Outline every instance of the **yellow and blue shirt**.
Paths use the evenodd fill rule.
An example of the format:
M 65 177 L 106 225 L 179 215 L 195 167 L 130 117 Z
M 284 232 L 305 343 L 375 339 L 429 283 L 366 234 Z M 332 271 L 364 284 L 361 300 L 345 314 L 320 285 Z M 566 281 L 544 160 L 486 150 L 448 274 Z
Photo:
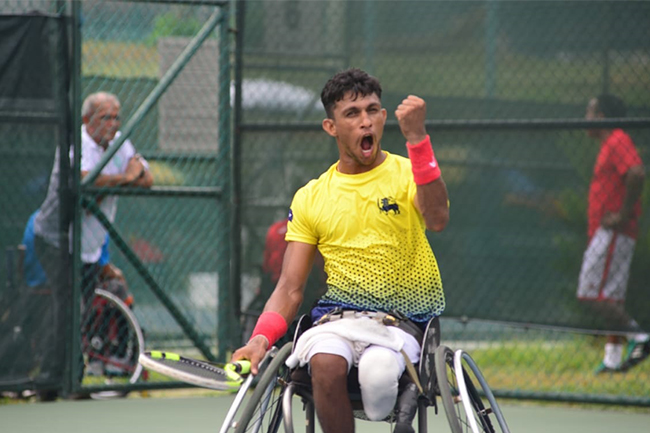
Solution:
M 443 312 L 445 303 L 438 265 L 425 234 L 425 222 L 414 204 L 416 185 L 413 180 L 410 161 L 406 158 L 386 152 L 387 157 L 381 165 L 366 173 L 351 175 L 338 172 L 335 164 L 319 177 L 297 191 L 291 205 L 286 240 L 317 245 L 324 259 L 328 290 L 318 303 L 323 306 L 387 312 L 398 311 L 416 322 L 425 322 Z

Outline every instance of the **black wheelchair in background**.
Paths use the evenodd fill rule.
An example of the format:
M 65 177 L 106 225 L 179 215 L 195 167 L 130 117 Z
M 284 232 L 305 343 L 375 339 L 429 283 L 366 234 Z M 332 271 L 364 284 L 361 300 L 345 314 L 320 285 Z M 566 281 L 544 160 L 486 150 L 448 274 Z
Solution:
M 5 265 L 7 273 L 7 287 L 0 299 L 0 329 L 1 333 L 0 348 L 5 353 L 20 353 L 12 358 L 12 365 L 1 365 L 6 369 L 27 377 L 38 371 L 48 371 L 53 358 L 58 359 L 62 357 L 58 351 L 64 345 L 60 333 L 64 327 L 63 317 L 57 308 L 64 308 L 51 287 L 46 283 L 31 287 L 24 279 L 24 266 L 26 246 L 21 244 L 15 247 L 8 247 L 5 252 Z M 99 387 L 131 384 L 147 379 L 147 373 L 138 362 L 138 355 L 144 351 L 144 333 L 132 309 L 132 297 L 124 286 L 107 280 L 100 283 L 88 296 L 81 315 L 81 350 L 83 358 L 81 385 Z M 124 397 L 129 391 L 107 391 L 90 392 L 87 397 L 100 398 Z M 58 390 L 44 386 L 38 393 L 42 401 L 57 399 Z M 18 395 L 31 395 L 31 390 L 26 390 Z M 61 356 L 47 356 L 58 352 Z

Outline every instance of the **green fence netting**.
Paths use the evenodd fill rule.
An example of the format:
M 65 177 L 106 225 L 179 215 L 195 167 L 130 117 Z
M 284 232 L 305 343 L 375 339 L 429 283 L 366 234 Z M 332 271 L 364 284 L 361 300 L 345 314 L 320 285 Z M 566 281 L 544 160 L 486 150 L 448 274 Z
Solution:
M 391 153 L 406 154 L 393 110 L 408 93 L 427 100 L 427 124 L 450 193 L 451 221 L 445 232 L 428 236 L 440 265 L 447 301 L 441 336 L 451 347 L 468 349 L 500 396 L 648 405 L 650 362 L 622 374 L 593 375 L 601 359 L 606 331 L 629 332 L 630 327 L 614 326 L 576 301 L 576 287 L 587 236 L 587 196 L 599 143 L 585 135 L 585 110 L 588 99 L 602 93 L 615 93 L 627 103 L 628 117 L 608 125 L 626 128 L 647 165 L 650 119 L 650 6 L 647 2 L 355 1 L 160 1 L 0 2 L 3 17 L 37 12 L 64 17 L 79 25 L 66 27 L 71 71 L 80 70 L 70 83 L 71 112 L 79 112 L 82 99 L 99 89 L 117 94 L 122 104 L 123 128 L 130 127 L 129 138 L 149 162 L 155 181 L 153 190 L 120 196 L 117 216 L 110 228 L 112 261 L 123 270 L 135 301 L 133 312 L 144 330 L 145 348 L 172 349 L 204 358 L 223 358 L 239 343 L 239 324 L 243 325 L 244 339 L 273 286 L 273 269 L 282 253 L 283 222 L 295 190 L 337 161 L 337 147 L 321 130 L 320 90 L 328 78 L 341 69 L 357 66 L 380 78 L 384 89 L 383 103 L 390 114 L 382 146 Z M 16 108 L 2 113 L 0 242 L 4 251 L 20 245 L 26 222 L 45 198 L 57 142 L 52 129 L 43 122 L 16 120 Z M 649 186 L 647 181 L 642 196 L 643 210 L 625 307 L 643 329 L 650 327 L 647 262 L 650 254 Z M 56 378 L 60 388 L 77 389 L 78 347 L 67 344 L 67 384 Z M 182 386 L 152 374 L 127 388 L 115 383 L 108 388 L 133 389 Z M 324 288 L 324 275 L 314 272 L 309 281 L 303 312 Z M 93 199 L 107 192 L 73 184 L 86 203 L 77 213 L 93 212 Z M 77 321 L 65 332 L 66 341 L 81 341 L 79 316 L 70 304 L 69 315 Z M 9 281 L 21 253 L 11 253 L 0 271 L 1 281 Z M 82 390 L 106 390 L 103 378 L 86 377 Z M 14 388 L 40 387 L 34 372 L 12 372 L 28 380 Z M 241 111 L 232 111 L 236 135 L 230 136 L 231 96 L 241 96 Z M 237 24 L 238 45 L 233 45 L 227 30 Z M 182 70 L 173 81 L 167 72 L 178 67 Z M 191 57 L 184 48 L 197 46 Z
M 592 373 L 602 358 L 606 330 L 630 331 L 629 323 L 615 325 L 576 300 L 576 289 L 587 238 L 587 197 L 599 142 L 586 136 L 584 117 L 588 99 L 605 92 L 619 95 L 628 106 L 628 123 L 616 123 L 628 131 L 647 165 L 650 133 L 649 4 L 642 2 L 421 2 L 417 1 L 279 2 L 246 1 L 243 30 L 242 74 L 241 171 L 244 281 L 264 278 L 266 237 L 274 232 L 273 223 L 285 217 L 294 191 L 335 162 L 338 154 L 334 141 L 322 131 L 320 123 L 325 114 L 318 100 L 323 85 L 335 72 L 350 67 L 361 67 L 381 80 L 388 121 L 381 148 L 405 156 L 404 141 L 396 125 L 394 111 L 405 95 L 414 94 L 426 99 L 428 126 L 449 192 L 451 220 L 444 232 L 428 235 L 441 269 L 447 304 L 442 323 L 442 338 L 452 345 L 470 349 L 493 387 L 503 395 L 545 399 L 583 400 L 647 405 L 649 363 L 623 374 L 596 376 Z M 650 329 L 648 251 L 650 183 L 643 191 L 643 211 L 625 306 L 642 328 Z M 256 299 L 255 285 L 243 288 L 242 306 Z M 307 290 L 311 300 L 320 287 Z
M 33 339 L 34 330 L 49 326 L 39 312 L 51 298 L 62 299 L 53 344 L 61 355 L 42 361 L 43 349 L 18 369 L 19 359 L 0 371 L 14 381 L 0 381 L 0 387 L 22 390 L 100 392 L 176 386 L 187 386 L 145 371 L 136 375 L 137 350 L 162 348 L 181 351 L 212 360 L 226 360 L 228 350 L 239 343 L 238 330 L 230 304 L 230 184 L 230 67 L 229 6 L 227 2 L 110 2 L 0 1 L 3 23 L 10 19 L 33 23 L 35 14 L 63 24 L 64 37 L 56 41 L 47 28 L 35 33 L 60 49 L 25 50 L 24 59 L 9 50 L 23 40 L 25 32 L 15 26 L 3 31 L 3 75 L 3 180 L 1 241 L 7 261 L 0 274 L 16 292 L 29 298 L 30 313 L 23 307 L 23 322 L 4 321 L 7 310 L 14 316 L 22 304 L 10 300 L 3 287 L 3 324 L 12 329 L 22 325 L 22 336 Z M 155 183 L 151 189 L 93 187 L 71 177 L 58 183 L 71 186 L 71 197 L 79 197 L 76 212 L 72 202 L 58 195 L 66 217 L 59 230 L 67 245 L 67 230 L 72 231 L 72 257 L 56 266 L 56 274 L 74 276 L 57 286 L 48 279 L 37 287 L 23 278 L 31 248 L 21 249 L 24 232 L 33 211 L 48 212 L 53 207 L 45 201 L 56 148 L 65 143 L 63 154 L 79 148 L 78 133 L 81 119 L 63 133 L 63 140 L 54 140 L 58 131 L 33 116 L 51 113 L 55 122 L 81 112 L 81 101 L 98 91 L 110 92 L 120 100 L 121 131 L 147 162 Z M 94 292 L 95 286 L 83 287 L 82 273 L 87 269 L 80 256 L 81 217 L 93 213 L 109 235 L 110 262 L 121 270 L 133 302 L 129 309 L 142 331 L 143 345 L 136 340 L 133 328 L 126 325 L 129 315 Z M 119 203 L 113 224 L 97 207 L 107 195 L 117 195 Z M 65 352 L 65 366 L 44 382 L 39 371 L 53 359 L 60 360 Z M 55 71 L 64 90 L 60 107 L 52 92 Z M 57 62 L 69 62 L 67 74 L 56 72 Z M 100 287 L 121 295 L 113 286 L 103 282 Z M 81 293 L 86 293 L 82 310 L 77 307 Z M 3 342 L 2 359 L 11 358 Z M 29 95 L 19 94 L 22 88 L 31 90 Z
M 3 60 L 0 69 L 0 169 L 3 174 L 0 190 L 0 244 L 2 248 L 3 265 L 0 269 L 2 284 L 0 295 L 0 387 L 45 387 L 60 386 L 65 366 L 64 356 L 66 324 L 70 319 L 64 314 L 70 301 L 66 294 L 53 291 L 25 290 L 19 266 L 23 261 L 23 250 L 18 248 L 26 224 L 31 212 L 40 205 L 38 195 L 47 185 L 56 145 L 67 148 L 70 131 L 68 97 L 69 60 L 67 54 L 67 22 L 63 17 L 45 14 L 24 15 L 8 13 L 0 15 L 0 56 Z M 62 259 L 57 264 L 59 268 L 65 267 Z

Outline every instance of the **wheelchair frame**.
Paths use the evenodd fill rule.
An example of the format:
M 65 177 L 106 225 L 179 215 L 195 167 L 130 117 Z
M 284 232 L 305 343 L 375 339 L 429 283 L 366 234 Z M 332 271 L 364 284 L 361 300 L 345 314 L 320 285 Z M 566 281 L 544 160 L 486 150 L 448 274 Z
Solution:
M 106 368 L 110 366 L 125 370 L 123 374 L 130 384 L 136 383 L 139 379 L 143 372 L 143 367 L 138 361 L 138 355 L 144 351 L 144 335 L 135 314 L 119 297 L 105 290 L 96 288 L 90 301 L 89 309 L 84 316 L 82 327 L 82 352 L 86 368 L 84 376 L 88 376 L 91 358 L 98 359 L 102 367 L 100 376 L 104 376 L 108 384 L 114 375 L 106 372 Z M 127 358 L 124 364 L 118 363 L 110 359 L 107 350 L 111 338 L 120 340 L 118 345 L 126 345 L 125 349 Z M 117 326 L 112 321 L 116 320 L 117 313 L 125 320 L 125 328 L 112 330 L 110 326 Z M 111 391 L 104 393 L 97 393 L 97 398 L 106 395 L 110 395 Z M 89 335 L 93 327 L 95 335 Z M 99 320 L 110 323 L 95 323 Z M 109 335 L 118 331 L 117 335 Z M 126 331 L 126 335 L 121 334 Z
M 439 320 L 435 318 L 428 323 L 422 343 L 422 350 L 417 372 L 422 391 L 418 399 L 417 418 L 417 432 L 427 433 L 427 408 L 433 405 L 437 409 L 437 397 L 441 398 L 452 433 L 472 432 L 509 433 L 507 425 L 495 398 L 475 362 L 466 352 L 460 350 L 455 353 L 447 347 L 440 345 Z M 284 363 L 294 350 L 292 341 L 279 348 L 273 347 L 260 365 L 260 376 L 255 379 L 250 375 L 240 389 L 220 429 L 220 433 L 246 433 L 277 433 L 283 424 L 285 433 L 293 433 L 293 396 L 300 396 L 305 412 L 305 433 L 314 433 L 316 420 L 311 387 L 292 379 L 292 370 Z M 307 327 L 304 315 L 299 321 L 293 342 Z M 352 400 L 356 418 L 361 418 L 358 413 L 360 401 Z M 250 394 L 248 389 L 257 381 L 254 391 Z M 392 414 L 386 421 L 392 422 Z M 478 391 L 477 382 L 483 394 Z
M 125 369 L 123 376 L 131 385 L 141 379 L 147 380 L 147 373 L 138 362 L 138 355 L 144 351 L 145 344 L 143 331 L 133 311 L 119 297 L 108 291 L 96 287 L 88 302 L 89 309 L 82 318 L 81 347 L 84 366 L 83 378 L 90 376 L 89 358 L 93 357 L 101 359 L 102 371 L 93 376 L 100 379 L 109 386 L 117 375 L 106 373 L 105 365 Z M 113 361 L 97 347 L 93 347 L 92 338 L 83 331 L 90 327 L 98 308 L 105 311 L 111 311 L 122 316 L 125 322 L 127 334 L 123 335 L 118 334 L 113 336 L 114 339 L 126 340 L 117 344 L 124 344 L 128 346 L 127 350 L 130 354 L 127 364 L 121 364 Z M 49 295 L 51 289 L 35 290 L 26 286 L 23 276 L 26 245 L 20 244 L 15 247 L 6 248 L 7 290 L 10 296 L 15 297 L 21 292 L 25 295 Z M 128 391 L 102 391 L 90 393 L 91 397 L 99 399 L 126 396 Z M 101 341 L 93 345 L 107 345 L 109 330 L 103 325 L 97 330 Z M 116 318 L 108 316 L 108 320 Z

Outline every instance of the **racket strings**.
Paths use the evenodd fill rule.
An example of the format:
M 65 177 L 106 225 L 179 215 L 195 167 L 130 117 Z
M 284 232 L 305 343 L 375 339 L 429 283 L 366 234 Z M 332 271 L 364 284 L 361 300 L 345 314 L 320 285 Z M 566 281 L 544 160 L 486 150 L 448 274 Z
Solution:
M 181 370 L 191 374 L 209 378 L 216 376 L 220 378 L 227 378 L 225 372 L 217 367 L 212 366 L 208 364 L 199 361 L 182 358 L 179 360 L 157 359 L 156 362 L 167 365 L 175 369 Z
M 223 368 L 229 368 L 229 364 L 224 365 L 208 363 L 202 360 L 187 358 L 171 352 L 152 351 L 140 354 L 139 361 L 145 367 L 162 374 L 175 379 L 190 383 L 196 386 L 220 390 L 235 390 L 239 388 L 244 380 L 239 373 L 233 371 L 225 370 Z
M 225 376 L 225 374 L 223 370 L 217 367 L 213 366 L 209 364 L 194 360 L 192 360 L 185 358 L 181 358 L 181 362 L 188 365 L 192 368 L 198 368 L 209 371 L 213 373 Z

